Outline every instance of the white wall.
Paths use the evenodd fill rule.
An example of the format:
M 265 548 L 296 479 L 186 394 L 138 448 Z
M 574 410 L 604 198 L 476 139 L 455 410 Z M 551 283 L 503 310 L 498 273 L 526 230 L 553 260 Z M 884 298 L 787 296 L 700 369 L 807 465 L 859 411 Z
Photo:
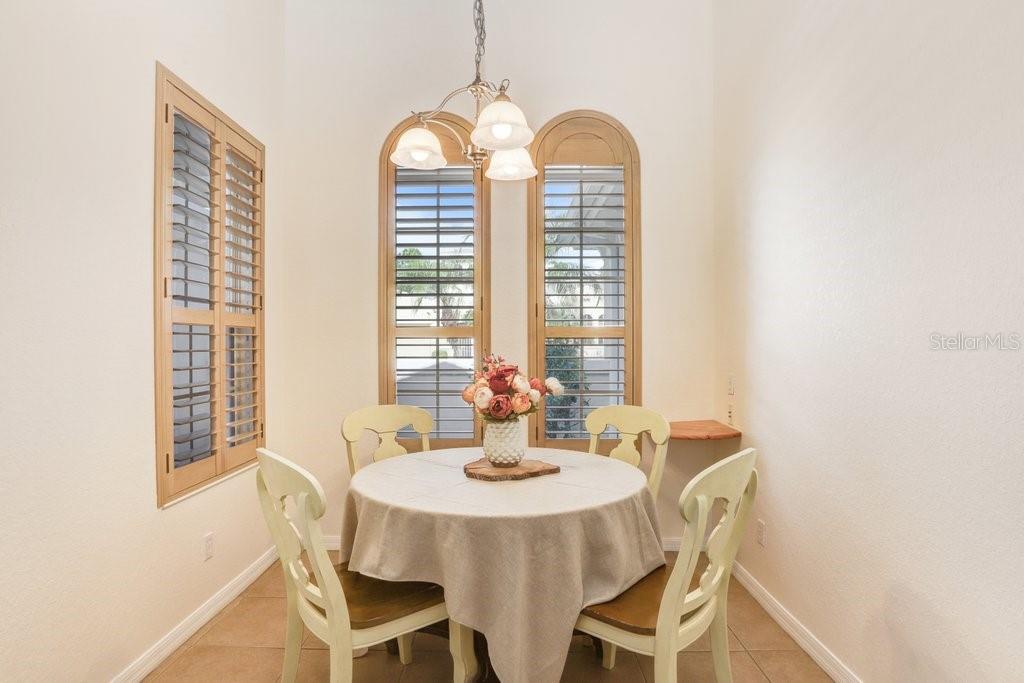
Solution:
M 930 333 L 1024 332 L 1021 275 L 1024 258 L 1024 96 L 1023 5 L 1017 2 L 725 2 L 715 4 L 715 150 L 721 326 L 720 376 L 737 373 L 739 418 L 747 442 L 760 448 L 762 481 L 755 514 L 770 525 L 766 550 L 748 541 L 739 560 L 777 598 L 865 681 L 1011 681 L 1024 673 L 1021 565 L 1021 482 L 1024 478 L 1024 351 L 930 352 Z
M 286 45 L 287 237 L 275 246 L 279 277 L 270 283 L 275 315 L 269 321 L 279 342 L 273 356 L 278 391 L 270 404 L 269 446 L 309 464 L 324 483 L 329 499 L 339 501 L 348 483 L 338 425 L 346 412 L 377 401 L 377 171 L 380 148 L 389 131 L 412 110 L 433 107 L 446 92 L 473 79 L 473 28 L 470 2 L 403 1 L 384 3 L 289 2 Z M 711 220 L 711 2 L 661 3 L 655 13 L 625 2 L 488 2 L 486 77 L 512 79 L 512 94 L 536 130 L 562 111 L 580 108 L 601 109 L 622 121 L 636 138 L 642 162 L 644 338 L 644 403 L 674 418 L 707 416 L 713 408 L 713 238 Z M 510 358 L 526 361 L 526 183 L 494 184 L 492 198 L 492 347 Z M 662 516 L 669 536 L 679 524 L 675 502 L 666 500 Z M 470 117 L 471 102 L 464 98 L 452 110 Z M 665 485 L 678 478 L 678 463 L 670 463 Z M 335 525 L 341 522 L 337 504 L 329 513 Z
M 5 511 L 0 530 L 0 614 L 0 670 L 5 680 L 109 680 L 270 546 L 257 504 L 251 470 L 167 510 L 157 510 L 154 472 L 152 246 L 155 61 L 163 62 L 268 145 L 268 203 L 271 245 L 284 228 L 277 203 L 284 4 L 244 0 L 194 2 L 5 2 L 0 10 L 0 301 L 0 470 L 0 495 Z M 215 532 L 215 558 L 204 563 L 200 536 Z

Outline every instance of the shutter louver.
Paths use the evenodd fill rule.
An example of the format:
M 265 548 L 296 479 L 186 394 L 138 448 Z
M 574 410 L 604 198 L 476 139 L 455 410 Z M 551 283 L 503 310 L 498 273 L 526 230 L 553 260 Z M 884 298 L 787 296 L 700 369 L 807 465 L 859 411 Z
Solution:
M 396 169 L 394 180 L 394 243 L 395 399 L 397 403 L 422 407 L 432 414 L 435 421 L 434 438 L 472 440 L 475 433 L 474 411 L 461 398 L 461 391 L 472 380 L 475 364 L 474 331 L 475 319 L 476 188 L 474 168 L 453 166 L 435 170 Z M 406 429 L 399 436 L 413 438 L 415 434 Z
M 173 460 L 175 468 L 190 464 L 214 455 L 216 446 L 214 383 L 214 348 L 212 327 L 207 325 L 174 324 L 172 334 L 172 375 L 174 442 Z
M 624 175 L 622 166 L 547 165 L 544 175 L 544 324 L 548 327 L 579 327 L 620 328 L 625 325 L 625 303 L 626 293 Z M 545 366 L 547 374 L 558 378 L 566 388 L 564 396 L 548 398 L 545 413 L 545 435 L 553 439 L 589 439 L 584 422 L 590 411 L 600 406 L 623 404 L 625 395 L 625 345 L 623 336 L 597 338 L 549 337 L 545 343 Z M 615 438 L 615 433 L 607 431 L 603 438 Z
M 187 308 L 208 310 L 214 308 L 214 214 L 215 208 L 213 178 L 213 141 L 212 134 L 179 113 L 175 113 L 173 139 L 172 205 L 173 227 L 172 280 L 174 305 Z

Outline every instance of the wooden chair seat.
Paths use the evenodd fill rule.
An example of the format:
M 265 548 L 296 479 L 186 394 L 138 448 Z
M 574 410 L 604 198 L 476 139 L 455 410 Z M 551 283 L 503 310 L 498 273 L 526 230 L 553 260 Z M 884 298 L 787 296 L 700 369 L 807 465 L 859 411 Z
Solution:
M 427 608 L 444 602 L 444 594 L 441 586 L 424 582 L 397 582 L 380 580 L 347 570 L 348 562 L 334 566 L 341 581 L 352 627 L 356 629 L 364 629 L 392 621 Z
M 615 627 L 634 633 L 651 636 L 655 635 L 660 602 L 674 565 L 666 564 L 654 570 L 618 596 L 609 601 L 584 608 L 581 613 Z M 701 553 L 689 589 L 693 591 L 699 584 L 700 576 L 707 565 L 707 556 Z

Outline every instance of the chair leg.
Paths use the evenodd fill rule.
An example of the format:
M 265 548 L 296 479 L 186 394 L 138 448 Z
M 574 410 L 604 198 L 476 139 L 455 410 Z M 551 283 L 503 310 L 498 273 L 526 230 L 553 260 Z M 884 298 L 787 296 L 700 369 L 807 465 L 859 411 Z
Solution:
M 477 676 L 479 668 L 474 647 L 474 640 L 473 629 L 449 619 L 449 637 L 450 651 L 452 656 L 454 669 L 453 683 L 471 683 Z
M 715 616 L 709 627 L 712 654 L 716 683 L 732 683 L 728 638 L 726 592 L 722 590 L 719 595 L 719 601 Z
M 616 659 L 617 649 L 617 645 L 611 643 L 607 641 L 602 641 L 602 667 L 605 669 L 610 670 L 614 668 Z
M 351 649 L 331 646 L 329 652 L 330 674 L 330 683 L 352 683 L 353 677 L 353 661 Z
M 282 683 L 293 683 L 296 679 L 301 649 L 301 643 L 303 636 L 303 624 L 301 618 L 293 604 L 289 601 L 287 616 L 284 660 L 282 678 Z
M 397 636 L 397 639 L 400 662 L 404 665 L 409 665 L 412 661 L 412 644 L 414 633 L 408 633 Z

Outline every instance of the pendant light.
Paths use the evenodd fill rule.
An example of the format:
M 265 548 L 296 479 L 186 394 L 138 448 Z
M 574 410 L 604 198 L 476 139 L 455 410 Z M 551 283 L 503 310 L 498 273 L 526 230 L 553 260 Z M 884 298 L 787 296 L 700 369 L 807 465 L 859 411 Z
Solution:
M 474 0 L 474 24 L 476 29 L 475 78 L 473 82 L 449 93 L 434 110 L 413 113 L 422 125 L 405 131 L 400 137 L 389 159 L 399 167 L 427 170 L 442 168 L 448 163 L 443 155 L 439 139 L 428 127 L 433 125 L 445 128 L 455 136 L 465 157 L 478 169 L 488 158 L 492 159 L 486 177 L 496 180 L 520 180 L 535 176 L 537 172 L 525 147 L 533 140 L 534 136 L 521 109 L 512 102 L 507 93 L 509 81 L 504 79 L 498 86 L 481 78 L 481 62 L 484 54 L 486 33 L 482 0 Z M 450 100 L 464 92 L 474 97 L 477 122 L 468 144 L 454 127 L 437 117 Z

